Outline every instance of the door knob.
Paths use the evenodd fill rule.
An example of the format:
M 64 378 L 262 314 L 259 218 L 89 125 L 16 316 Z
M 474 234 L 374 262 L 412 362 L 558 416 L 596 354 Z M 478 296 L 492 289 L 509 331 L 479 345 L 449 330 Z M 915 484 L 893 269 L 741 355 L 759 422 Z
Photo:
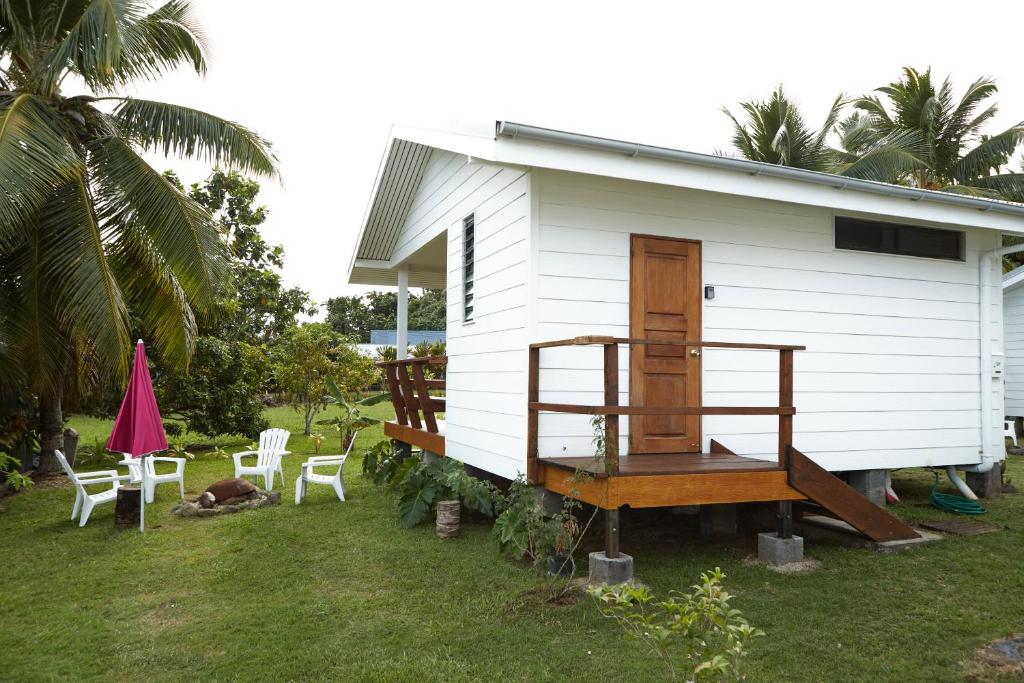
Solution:
M 698 357 L 702 354 L 701 353 L 699 348 L 691 348 L 690 351 L 690 355 L 693 357 Z

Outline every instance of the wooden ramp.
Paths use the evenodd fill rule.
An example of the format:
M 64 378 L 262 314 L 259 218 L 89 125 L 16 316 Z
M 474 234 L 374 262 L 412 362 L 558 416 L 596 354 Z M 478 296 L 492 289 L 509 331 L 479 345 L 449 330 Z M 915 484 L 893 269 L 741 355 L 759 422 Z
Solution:
M 795 449 L 790 447 L 788 456 L 789 485 L 874 541 L 881 542 L 918 538 L 918 534 L 904 522 L 873 503 L 860 493 Z

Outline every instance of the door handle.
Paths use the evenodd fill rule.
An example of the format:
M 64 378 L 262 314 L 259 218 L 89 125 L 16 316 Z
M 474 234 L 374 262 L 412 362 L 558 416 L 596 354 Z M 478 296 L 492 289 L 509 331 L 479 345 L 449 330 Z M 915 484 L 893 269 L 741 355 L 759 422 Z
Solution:
M 692 348 L 691 347 L 690 352 L 691 357 L 698 357 L 702 354 L 701 353 L 699 348 Z

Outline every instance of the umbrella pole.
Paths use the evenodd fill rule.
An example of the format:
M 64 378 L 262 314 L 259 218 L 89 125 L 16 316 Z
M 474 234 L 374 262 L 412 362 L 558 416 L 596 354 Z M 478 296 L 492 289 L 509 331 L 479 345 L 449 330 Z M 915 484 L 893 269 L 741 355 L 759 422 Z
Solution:
M 145 519 L 145 506 L 146 484 L 146 469 L 145 454 L 140 459 L 141 478 L 140 489 L 140 523 L 139 528 L 141 533 L 144 533 Z

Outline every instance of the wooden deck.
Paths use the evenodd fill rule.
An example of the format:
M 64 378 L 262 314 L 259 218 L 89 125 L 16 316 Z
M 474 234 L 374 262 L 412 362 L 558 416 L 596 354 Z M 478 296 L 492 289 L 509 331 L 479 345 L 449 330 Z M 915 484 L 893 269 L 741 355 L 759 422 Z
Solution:
M 757 460 L 728 453 L 681 453 L 677 454 L 639 454 L 618 458 L 618 472 L 610 473 L 604 460 L 591 457 L 560 457 L 539 459 L 539 475 L 545 488 L 561 495 L 573 495 L 582 501 L 607 510 L 614 510 L 626 505 L 636 508 L 769 501 L 804 500 L 805 496 L 788 485 L 786 470 L 777 463 Z
M 776 501 L 779 505 L 778 532 L 783 539 L 792 536 L 792 501 L 814 500 L 877 542 L 917 536 L 913 530 L 793 448 L 793 352 L 804 347 L 793 346 L 648 339 L 626 339 L 590 336 L 530 345 L 528 371 L 526 472 L 528 481 L 561 495 L 571 497 L 605 510 L 606 553 L 611 559 L 619 555 L 619 509 L 625 506 L 641 508 Z M 648 344 L 775 351 L 779 353 L 779 392 L 776 406 L 674 406 L 618 405 L 618 345 Z M 778 418 L 778 459 L 767 461 L 739 456 L 714 439 L 710 441 L 710 453 L 638 453 L 620 456 L 615 449 L 619 442 L 619 417 L 625 415 L 772 415 Z M 446 367 L 446 356 L 377 363 L 386 375 L 397 420 L 384 423 L 385 435 L 402 443 L 445 456 L 444 400 L 428 391 L 446 388 L 442 370 L 437 377 L 427 375 L 428 366 Z M 540 350 L 552 347 L 598 345 L 604 347 L 604 403 L 599 405 L 558 404 L 539 401 Z M 540 457 L 538 419 L 541 412 L 604 415 L 603 443 L 616 445 L 604 457 L 584 456 Z
M 640 454 L 625 456 L 618 459 L 619 467 L 617 476 L 627 477 L 634 476 L 685 474 L 700 474 L 721 472 L 772 471 L 785 471 L 776 461 L 766 461 L 749 458 L 730 453 L 675 453 L 673 454 Z M 600 478 L 608 476 L 608 469 L 604 458 L 584 457 L 552 457 L 539 459 L 542 465 L 582 471 Z

